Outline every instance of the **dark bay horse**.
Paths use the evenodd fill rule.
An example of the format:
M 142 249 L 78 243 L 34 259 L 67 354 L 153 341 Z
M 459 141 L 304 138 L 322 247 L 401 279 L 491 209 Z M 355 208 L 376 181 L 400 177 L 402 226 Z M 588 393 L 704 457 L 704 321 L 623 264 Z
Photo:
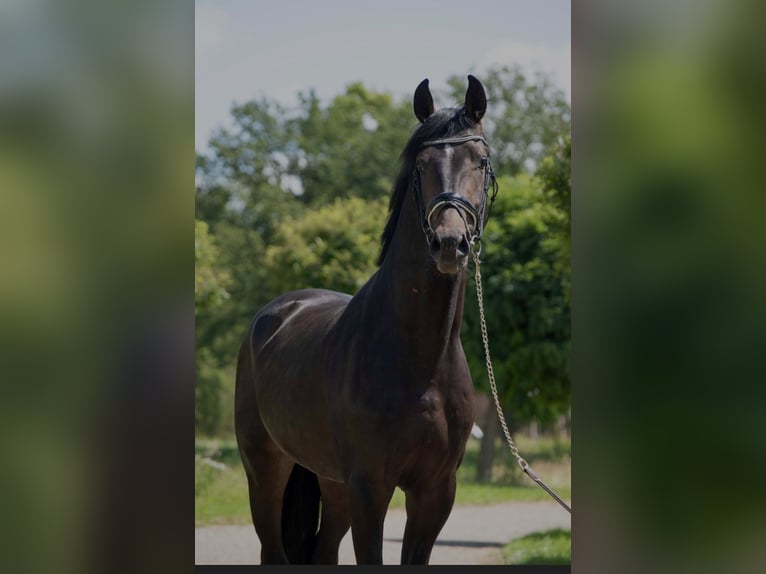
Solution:
M 485 88 L 471 75 L 463 106 L 436 111 L 425 79 L 414 93 L 414 113 L 421 122 L 402 153 L 402 167 L 391 198 L 378 269 L 354 297 L 318 288 L 287 293 L 266 304 L 255 317 L 240 350 L 237 367 L 235 414 L 237 441 L 248 480 L 252 520 L 262 545 L 261 563 L 338 563 L 338 545 L 350 526 L 357 563 L 382 563 L 383 519 L 396 486 L 405 492 L 407 517 L 401 557 L 402 564 L 427 564 L 435 541 L 452 509 L 456 487 L 456 476 L 473 423 L 473 387 L 459 335 L 463 311 L 469 251 L 481 233 L 486 218 L 488 190 L 494 179 L 481 123 L 486 107 Z

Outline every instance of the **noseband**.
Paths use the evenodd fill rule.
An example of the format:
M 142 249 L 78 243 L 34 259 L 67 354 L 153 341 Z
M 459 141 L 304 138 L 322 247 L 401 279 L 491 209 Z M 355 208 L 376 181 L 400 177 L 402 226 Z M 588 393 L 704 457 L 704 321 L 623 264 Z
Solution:
M 431 224 L 432 216 L 445 207 L 454 207 L 458 212 L 466 225 L 466 238 L 471 246 L 481 240 L 484 222 L 484 213 L 487 208 L 487 197 L 490 201 L 488 216 L 497 194 L 498 187 L 489 157 L 482 158 L 482 165 L 484 172 L 483 194 L 480 207 L 478 211 L 471 202 L 461 194 L 450 192 L 443 192 L 434 197 L 425 207 L 422 192 L 419 167 L 414 170 L 413 179 L 414 194 L 427 244 L 431 243 L 435 234 Z M 424 141 L 421 148 L 436 146 L 447 146 L 458 145 L 471 141 L 480 141 L 489 147 L 484 137 L 480 135 L 470 135 L 464 136 Z M 473 229 L 472 234 L 466 216 L 470 218 Z M 490 186 L 492 186 L 492 194 L 488 195 Z

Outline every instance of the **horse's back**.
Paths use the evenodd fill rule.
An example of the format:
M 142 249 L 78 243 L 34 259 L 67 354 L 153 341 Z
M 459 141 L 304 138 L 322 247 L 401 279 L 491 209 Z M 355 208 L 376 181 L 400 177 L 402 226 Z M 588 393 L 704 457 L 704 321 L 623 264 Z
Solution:
M 238 412 L 257 410 L 257 415 L 272 440 L 289 456 L 320 475 L 335 475 L 336 464 L 322 378 L 322 345 L 326 336 L 346 307 L 352 296 L 332 291 L 319 289 L 308 289 L 286 293 L 269 302 L 256 314 L 240 352 L 237 381 L 238 391 L 237 407 Z

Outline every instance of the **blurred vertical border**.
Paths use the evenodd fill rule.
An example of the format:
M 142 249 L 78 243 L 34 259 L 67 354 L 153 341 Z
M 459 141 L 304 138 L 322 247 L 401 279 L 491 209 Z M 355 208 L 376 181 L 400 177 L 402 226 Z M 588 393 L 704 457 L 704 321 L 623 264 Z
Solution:
M 577 1 L 573 3 L 573 404 L 573 573 L 651 572 L 696 573 L 764 571 L 763 544 L 766 536 L 764 360 L 766 348 L 766 196 L 763 128 L 766 76 L 763 26 L 766 6 L 756 1 L 704 1 L 690 2 Z
M 2 459 L 0 474 L 0 572 L 167 572 L 193 564 L 193 338 L 194 2 L 161 0 L 114 3 L 85 0 L 11 0 L 0 4 L 0 356 L 0 408 Z

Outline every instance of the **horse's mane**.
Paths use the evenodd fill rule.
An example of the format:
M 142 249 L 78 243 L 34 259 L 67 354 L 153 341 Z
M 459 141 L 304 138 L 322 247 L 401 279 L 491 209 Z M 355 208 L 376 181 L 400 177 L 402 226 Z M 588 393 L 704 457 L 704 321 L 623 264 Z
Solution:
M 401 210 L 410 185 L 412 173 L 415 168 L 415 160 L 424 142 L 431 140 L 456 136 L 469 129 L 475 129 L 477 124 L 467 117 L 463 106 L 451 108 L 445 108 L 432 113 L 415 131 L 402 152 L 400 159 L 401 168 L 396 180 L 389 204 L 389 216 L 381 237 L 381 251 L 378 260 L 378 266 L 382 264 L 393 237 Z

